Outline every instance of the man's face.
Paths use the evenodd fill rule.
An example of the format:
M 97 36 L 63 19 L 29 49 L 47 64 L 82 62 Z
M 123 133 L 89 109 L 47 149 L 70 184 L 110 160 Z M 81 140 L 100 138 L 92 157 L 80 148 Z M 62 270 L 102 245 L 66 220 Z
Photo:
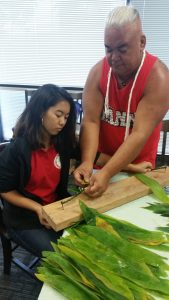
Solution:
M 141 61 L 142 56 L 142 52 L 145 46 L 145 36 L 142 34 L 140 25 L 138 21 L 137 21 L 132 24 L 127 24 L 121 27 L 116 27 L 112 26 L 106 27 L 105 32 L 104 40 L 106 52 L 106 56 L 109 64 L 111 66 L 114 73 L 121 78 L 124 78 L 131 75 L 138 67 Z

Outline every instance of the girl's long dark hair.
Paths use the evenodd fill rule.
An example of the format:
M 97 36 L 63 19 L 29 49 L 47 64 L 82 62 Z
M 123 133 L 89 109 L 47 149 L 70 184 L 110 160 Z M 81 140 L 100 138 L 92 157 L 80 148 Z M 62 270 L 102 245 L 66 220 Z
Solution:
M 68 119 L 64 127 L 60 133 L 52 137 L 53 143 L 59 152 L 68 148 L 70 152 L 72 148 L 75 144 L 75 135 L 76 117 L 76 113 L 75 104 L 72 98 L 68 92 L 63 88 L 53 84 L 45 84 L 33 93 L 33 94 L 25 109 L 19 118 L 14 129 L 14 138 L 23 136 L 27 139 L 30 144 L 32 149 L 37 149 L 43 147 L 42 136 L 42 117 L 44 113 L 52 106 L 53 106 L 61 101 L 67 101 L 70 105 L 70 111 Z

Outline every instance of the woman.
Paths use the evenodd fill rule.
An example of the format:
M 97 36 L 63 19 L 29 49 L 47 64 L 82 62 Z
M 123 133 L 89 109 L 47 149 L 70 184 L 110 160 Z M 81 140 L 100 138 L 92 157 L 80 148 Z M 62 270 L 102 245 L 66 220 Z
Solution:
M 57 233 L 51 229 L 47 221 L 42 214 L 42 206 L 69 196 L 67 189 L 70 157 L 75 145 L 75 133 L 76 115 L 74 102 L 70 95 L 62 88 L 52 84 L 46 84 L 38 89 L 33 95 L 30 101 L 20 117 L 14 129 L 14 137 L 10 144 L 0 153 L 0 190 L 1 196 L 4 200 L 4 211 L 3 209 L 4 222 L 13 238 L 37 256 L 41 256 L 41 251 L 46 250 L 53 250 L 50 241 L 57 241 L 62 232 Z

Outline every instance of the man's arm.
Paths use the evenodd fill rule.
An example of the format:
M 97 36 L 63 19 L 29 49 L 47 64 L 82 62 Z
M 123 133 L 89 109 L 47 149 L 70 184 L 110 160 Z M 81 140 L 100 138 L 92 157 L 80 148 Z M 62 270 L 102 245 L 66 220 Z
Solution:
M 100 124 L 100 120 L 103 108 L 104 102 L 104 98 L 99 89 L 99 84 L 101 73 L 102 63 L 101 61 L 95 65 L 91 70 L 89 74 L 84 88 L 83 97 L 83 119 L 81 125 L 80 136 L 81 158 L 81 165 L 75 170 L 74 174 L 75 178 L 78 183 L 82 183 L 84 179 L 88 182 L 92 173 L 93 165 L 98 148 L 99 136 Z
M 121 170 L 123 169 L 137 157 L 144 146 L 149 137 L 157 125 L 163 118 L 169 108 L 169 71 L 161 62 L 157 61 L 155 64 L 151 73 L 149 76 L 147 84 L 145 89 L 144 94 L 138 106 L 135 119 L 134 126 L 132 132 L 125 141 L 119 148 L 113 156 L 102 169 L 92 176 L 90 180 L 90 186 L 86 188 L 86 192 L 91 196 L 95 197 L 101 194 L 107 187 L 110 178 Z
M 123 170 L 124 171 L 135 173 L 139 172 L 140 173 L 145 173 L 152 170 L 153 166 L 152 166 L 151 162 L 143 161 L 142 162 L 136 163 L 131 163 L 124 167 Z M 95 164 L 97 168 L 97 166 L 102 168 L 111 158 L 111 156 L 103 153 L 100 153 L 98 158 Z

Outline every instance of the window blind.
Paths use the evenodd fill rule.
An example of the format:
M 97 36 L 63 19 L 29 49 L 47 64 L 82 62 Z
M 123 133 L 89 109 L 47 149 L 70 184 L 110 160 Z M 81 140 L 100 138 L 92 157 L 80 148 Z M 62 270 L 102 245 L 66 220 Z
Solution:
M 110 10 L 119 5 L 125 5 L 126 1 L 122 0 L 99 0 L 42 0 L 0 0 L 0 39 L 1 43 L 0 52 L 0 67 L 1 65 L 0 80 L 1 83 L 34 84 L 40 85 L 46 83 L 55 83 L 64 86 L 70 86 L 83 87 L 85 81 L 90 68 L 99 60 L 104 56 L 104 44 L 103 40 L 104 34 L 105 19 Z
M 131 0 L 130 3 L 139 11 L 143 26 L 143 30 L 146 36 L 147 40 L 146 49 L 152 54 L 158 56 L 169 68 L 169 20 L 168 16 L 169 8 L 169 0 L 163 0 L 161 1 L 157 0 L 151 1 L 153 0 L 146 0 L 142 1 L 136 0 Z M 158 148 L 158 153 L 161 153 L 162 145 L 162 132 Z M 167 134 L 167 140 L 166 151 L 169 155 L 169 137 Z M 164 118 L 165 119 L 169 119 L 169 111 Z
M 161 1 L 157 0 L 151 1 L 153 0 L 142 0 L 144 1 L 136 0 L 131 0 L 130 2 L 133 6 L 137 8 L 140 14 L 141 20 L 142 18 L 143 30 L 147 39 L 146 49 L 151 53 L 157 56 L 169 67 L 169 20 L 168 16 L 169 10 L 169 1 L 167 0 L 163 0 Z
M 17 91 L 13 90 L 11 91 L 7 90 L 3 90 L 1 91 L 0 92 L 0 100 L 1 116 L 0 120 L 2 125 L 1 132 L 0 140 L 8 140 L 12 138 L 13 133 L 12 128 L 14 127 L 17 120 L 20 115 L 24 109 L 25 107 L 25 95 L 24 91 Z
M 119 5 L 125 5 L 125 0 L 99 0 L 30 0 L 0 0 L 0 39 L 1 43 L 0 52 L 0 83 L 9 84 L 20 84 L 41 85 L 47 83 L 53 83 L 65 86 L 83 87 L 90 68 L 99 60 L 104 56 L 104 33 L 105 19 L 110 10 Z M 1 90 L 0 94 L 1 118 L 4 139 L 10 139 L 12 135 L 12 128 L 24 107 L 24 93 L 17 91 L 13 93 Z

